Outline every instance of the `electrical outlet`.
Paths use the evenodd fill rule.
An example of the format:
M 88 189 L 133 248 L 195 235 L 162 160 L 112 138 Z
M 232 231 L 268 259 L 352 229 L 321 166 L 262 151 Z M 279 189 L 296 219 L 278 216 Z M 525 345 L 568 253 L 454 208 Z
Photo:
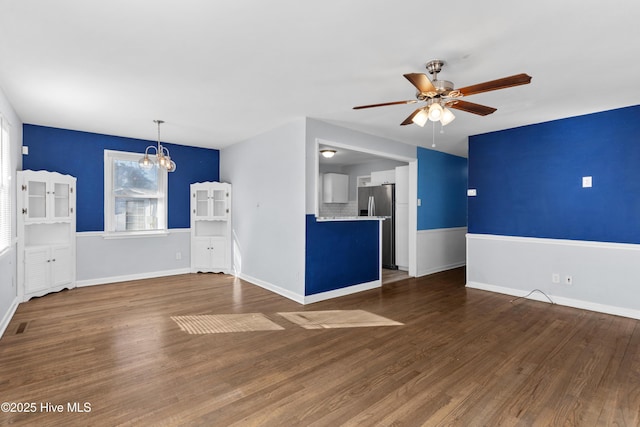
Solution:
M 573 283 L 573 281 L 572 276 L 568 275 L 566 275 L 564 279 L 564 284 L 567 285 L 572 285 Z
M 180 260 L 182 259 L 182 255 L 181 252 L 176 252 L 175 258 L 176 260 Z
M 552 283 L 556 284 L 560 283 L 560 274 L 558 273 L 553 273 L 552 276 Z

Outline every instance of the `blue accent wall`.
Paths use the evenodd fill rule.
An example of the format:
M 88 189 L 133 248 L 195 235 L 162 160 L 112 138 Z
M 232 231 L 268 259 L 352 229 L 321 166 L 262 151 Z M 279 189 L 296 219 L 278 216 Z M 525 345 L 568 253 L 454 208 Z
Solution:
M 306 215 L 305 296 L 342 288 L 379 279 L 380 266 L 379 261 L 379 221 L 354 221 L 317 222 L 314 215 Z
M 418 230 L 438 229 L 445 228 L 463 227 L 467 225 L 467 159 L 462 157 L 418 147 L 417 151 L 418 167 L 418 174 L 417 193 L 422 205 L 418 207 L 417 220 Z
M 473 233 L 640 244 L 640 119 L 640 105 L 469 137 L 469 188 L 477 188 L 477 196 L 469 198 L 469 232 Z M 582 188 L 583 176 L 593 176 L 593 188 Z
M 23 128 L 23 145 L 29 147 L 29 154 L 23 156 L 23 169 L 54 171 L 75 176 L 77 180 L 77 231 L 104 231 L 104 149 L 142 153 L 148 145 L 155 145 L 157 141 L 151 141 L 25 124 Z M 189 228 L 189 184 L 196 182 L 219 180 L 219 150 L 164 143 L 177 165 L 176 171 L 169 174 L 168 187 L 168 228 Z

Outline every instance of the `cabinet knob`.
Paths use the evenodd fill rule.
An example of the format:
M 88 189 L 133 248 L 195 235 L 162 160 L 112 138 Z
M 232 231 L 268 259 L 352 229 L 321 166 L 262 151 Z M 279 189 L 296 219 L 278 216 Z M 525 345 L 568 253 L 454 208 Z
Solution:
M 57 259 L 52 259 L 52 262 L 55 262 L 56 260 Z

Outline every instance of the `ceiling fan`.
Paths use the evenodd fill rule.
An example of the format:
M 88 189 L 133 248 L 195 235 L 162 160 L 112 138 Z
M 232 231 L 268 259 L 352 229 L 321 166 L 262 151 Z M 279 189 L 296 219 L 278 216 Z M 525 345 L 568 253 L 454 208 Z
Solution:
M 353 109 L 361 109 L 384 106 L 406 104 L 412 104 L 425 101 L 426 105 L 417 109 L 400 124 L 405 125 L 414 123 L 422 127 L 428 120 L 441 122 L 443 126 L 448 124 L 456 118 L 449 108 L 484 116 L 496 112 L 496 108 L 481 105 L 462 100 L 463 97 L 479 93 L 502 89 L 530 83 L 532 77 L 524 73 L 461 88 L 455 90 L 452 82 L 445 80 L 438 80 L 438 74 L 446 63 L 441 60 L 432 60 L 426 64 L 427 71 L 434 77 L 430 80 L 426 74 L 418 73 L 403 74 L 417 89 L 416 100 L 399 101 L 353 107 Z

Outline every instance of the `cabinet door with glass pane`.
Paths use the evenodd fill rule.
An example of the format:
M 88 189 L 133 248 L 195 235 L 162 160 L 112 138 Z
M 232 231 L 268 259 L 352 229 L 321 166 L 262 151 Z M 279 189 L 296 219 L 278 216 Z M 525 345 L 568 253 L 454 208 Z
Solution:
M 230 196 L 230 184 L 222 183 L 212 182 L 210 183 L 197 183 L 191 185 L 191 201 L 192 217 L 196 220 L 206 219 L 213 220 L 226 220 L 229 218 L 230 208 L 229 204 Z
M 59 174 L 53 174 L 25 171 L 23 174 L 23 180 L 20 188 L 25 199 L 21 213 L 23 215 L 25 222 L 39 222 L 53 220 L 70 220 L 74 214 L 74 196 L 75 178 Z

